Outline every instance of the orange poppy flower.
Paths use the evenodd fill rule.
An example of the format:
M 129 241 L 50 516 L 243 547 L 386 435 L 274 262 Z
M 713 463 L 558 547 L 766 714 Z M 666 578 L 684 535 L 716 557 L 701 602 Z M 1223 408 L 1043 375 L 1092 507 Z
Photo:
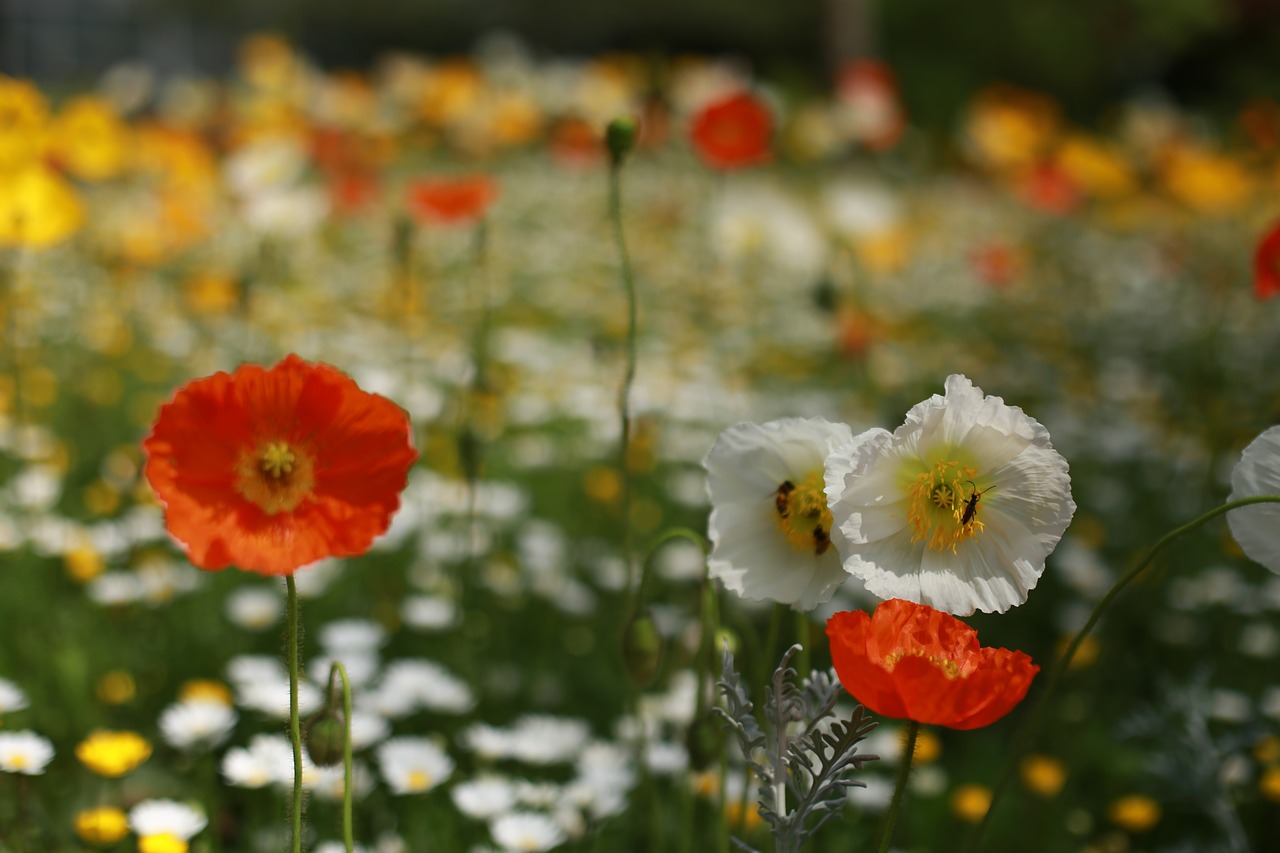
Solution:
M 747 92 L 741 92 L 709 104 L 694 119 L 691 128 L 691 140 L 696 152 L 707 165 L 715 169 L 734 170 L 767 162 L 771 157 L 772 117 L 767 107 L 761 100 Z
M 1260 300 L 1267 299 L 1280 294 L 1280 221 L 1277 221 L 1259 242 L 1254 259 L 1255 284 L 1255 296 Z
M 420 221 L 442 224 L 466 224 L 480 220 L 498 196 L 498 187 L 494 180 L 484 175 L 450 178 L 419 179 L 409 185 L 406 198 L 408 206 L 414 217 Z
M 245 364 L 231 374 L 220 372 L 185 385 L 162 408 L 144 445 L 146 476 L 163 507 L 169 533 L 186 547 L 190 562 L 203 569 L 218 570 L 230 565 L 267 575 L 291 574 L 298 568 L 323 558 L 360 555 L 387 529 L 416 456 L 407 415 L 388 399 L 362 391 L 349 376 L 328 365 L 307 362 L 292 354 L 271 369 Z
M 1038 668 L 1023 652 L 979 647 L 976 631 L 954 617 L 921 604 L 895 599 L 881 603 L 873 616 L 860 611 L 835 613 L 828 622 L 827 631 L 834 665 L 840 681 L 859 702 L 878 715 L 965 730 L 987 726 L 1004 716 L 1023 699 Z

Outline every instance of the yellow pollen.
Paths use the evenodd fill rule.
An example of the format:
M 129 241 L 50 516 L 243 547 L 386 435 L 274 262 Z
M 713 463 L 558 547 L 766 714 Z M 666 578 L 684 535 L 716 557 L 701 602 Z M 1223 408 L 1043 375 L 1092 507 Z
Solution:
M 12 755 L 10 759 L 10 765 L 16 770 L 20 770 L 28 766 L 28 761 L 26 756 L 19 754 L 15 755 Z
M 890 654 L 883 659 L 883 664 L 887 671 L 891 671 L 900 659 L 907 656 L 923 657 L 940 669 L 947 678 L 954 679 L 963 676 L 960 666 L 954 661 L 938 656 L 925 654 L 922 649 L 903 649 Z
M 788 543 L 797 553 L 811 553 L 820 557 L 830 546 L 829 536 L 833 520 L 826 501 L 823 469 L 816 469 L 800 480 L 783 482 L 774 493 L 774 510 L 776 525 Z
M 915 481 L 908 489 L 908 521 L 913 531 L 912 542 L 925 541 L 929 549 L 937 551 L 949 550 L 954 554 L 958 544 L 982 531 L 985 525 L 978 519 L 981 503 L 975 504 L 970 518 L 964 522 L 966 512 L 973 498 L 975 487 L 971 482 L 977 475 L 976 469 L 953 460 L 935 462 L 931 468 L 918 474 Z
M 426 772 L 415 770 L 410 773 L 406 786 L 409 790 L 417 792 L 424 791 L 430 788 L 431 778 Z
M 267 445 L 262 453 L 260 464 L 263 472 L 277 480 L 294 471 L 295 457 L 288 444 L 281 442 L 272 442 Z

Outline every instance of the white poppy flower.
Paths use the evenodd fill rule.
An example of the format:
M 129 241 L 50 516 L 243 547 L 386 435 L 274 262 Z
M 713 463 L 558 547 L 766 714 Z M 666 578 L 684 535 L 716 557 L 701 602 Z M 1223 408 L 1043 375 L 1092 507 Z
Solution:
M 846 571 L 864 581 L 869 591 L 885 599 L 902 598 L 957 615 L 1002 611 L 1024 602 L 1075 511 L 1067 462 L 1052 446 L 1044 426 L 996 397 L 987 397 L 963 375 L 952 375 L 945 381 L 946 396 L 934 396 L 912 408 L 904 424 L 892 433 L 879 428 L 862 433 L 827 459 L 826 491 Z
M 846 578 L 837 548 L 832 547 L 832 519 L 824 490 L 824 461 L 831 451 L 853 439 L 850 426 L 821 419 L 788 418 L 760 424 L 740 423 L 723 431 L 702 463 L 708 472 L 707 488 L 713 508 L 709 520 L 710 574 L 742 597 L 788 604 L 798 610 L 809 610 L 827 599 Z
M 1280 494 L 1280 426 L 1273 426 L 1265 431 L 1246 447 L 1231 476 L 1232 491 L 1227 501 L 1232 501 L 1254 496 Z M 1246 506 L 1230 511 L 1226 517 L 1233 536 L 1247 557 L 1280 574 L 1280 536 L 1276 533 L 1280 524 L 1280 504 L 1265 503 Z

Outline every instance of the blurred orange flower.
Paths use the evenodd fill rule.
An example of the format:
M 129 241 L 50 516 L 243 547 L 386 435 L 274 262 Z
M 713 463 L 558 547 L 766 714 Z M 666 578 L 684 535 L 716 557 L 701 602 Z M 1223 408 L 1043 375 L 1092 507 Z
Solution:
M 421 222 L 431 222 L 441 224 L 467 224 L 480 220 L 499 195 L 498 186 L 494 180 L 484 175 L 476 175 L 453 178 L 425 178 L 416 180 L 409 185 L 406 196 L 407 204 L 413 216 Z
M 1261 300 L 1280 295 L 1280 221 L 1277 221 L 1262 238 L 1258 244 L 1254 260 L 1254 295 Z
M 767 106 L 758 97 L 746 92 L 740 92 L 705 106 L 693 120 L 690 135 L 696 153 L 710 167 L 723 170 L 732 170 L 765 163 L 771 159 L 771 137 L 773 129 L 773 119 Z
M 861 703 L 878 715 L 965 730 L 987 726 L 1004 716 L 1023 699 L 1038 668 L 1023 652 L 979 647 L 976 631 L 956 618 L 924 605 L 894 598 L 880 604 L 873 616 L 861 611 L 834 613 L 827 625 L 833 663 L 841 683 Z
M 245 364 L 231 374 L 222 372 L 188 383 L 163 407 L 144 445 L 147 478 L 164 508 L 168 532 L 186 546 L 190 562 L 203 569 L 218 570 L 231 565 L 263 574 L 292 574 L 296 569 L 323 558 L 360 555 L 387 529 L 417 454 L 411 443 L 411 428 L 406 414 L 388 399 L 362 391 L 351 378 L 333 367 L 290 355 L 271 369 Z

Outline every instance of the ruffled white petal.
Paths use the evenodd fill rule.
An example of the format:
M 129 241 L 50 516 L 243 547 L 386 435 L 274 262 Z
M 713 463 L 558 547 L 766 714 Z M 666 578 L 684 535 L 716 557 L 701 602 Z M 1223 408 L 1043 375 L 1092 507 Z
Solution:
M 707 489 L 713 508 L 707 529 L 712 546 L 708 571 L 734 593 L 753 600 L 772 600 L 806 611 L 827 600 L 848 577 L 841 565 L 838 540 L 822 555 L 795 551 L 777 529 L 775 498 L 778 487 L 783 481 L 799 481 L 815 470 L 822 470 L 828 453 L 852 440 L 852 430 L 846 425 L 820 419 L 787 418 L 762 424 L 740 423 L 723 431 L 702 463 L 708 472 Z
M 1265 431 L 1246 447 L 1231 476 L 1232 490 L 1228 500 L 1236 500 L 1252 496 L 1280 494 L 1280 426 L 1273 426 Z M 1229 512 L 1227 518 L 1233 537 L 1248 557 L 1275 572 L 1280 573 L 1280 504 L 1268 503 L 1242 507 Z

